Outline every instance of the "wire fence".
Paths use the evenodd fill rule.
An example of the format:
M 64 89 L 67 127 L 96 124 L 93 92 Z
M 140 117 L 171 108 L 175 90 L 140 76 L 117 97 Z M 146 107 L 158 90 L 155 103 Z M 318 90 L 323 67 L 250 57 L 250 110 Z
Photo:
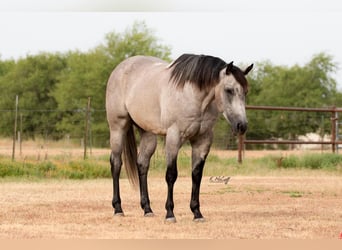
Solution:
M 26 109 L 0 110 L 0 115 L 5 118 L 0 122 L 0 134 L 4 134 L 1 128 L 6 127 L 13 127 L 13 139 L 8 135 L 0 138 L 0 155 L 12 155 L 13 158 L 18 157 L 33 156 L 38 159 L 46 159 L 54 155 L 62 157 L 87 157 L 97 155 L 109 155 L 110 151 L 109 142 L 109 134 L 104 109 L 92 109 L 89 100 L 88 105 L 83 108 L 70 110 Z M 325 150 L 333 147 L 338 150 L 340 130 L 340 124 L 338 120 L 338 114 L 342 109 L 330 108 L 320 108 L 303 110 L 299 108 L 289 108 L 285 109 L 278 107 L 259 107 L 247 106 L 247 114 L 249 122 L 249 127 L 244 139 L 243 146 L 239 145 L 239 139 L 232 134 L 230 126 L 221 115 L 214 128 L 214 139 L 212 148 L 215 149 L 235 151 L 239 149 L 252 150 Z M 60 122 L 66 117 L 70 117 L 68 126 L 75 127 L 68 131 L 59 127 L 48 119 L 40 119 L 39 124 L 35 124 L 35 117 L 45 117 L 57 117 Z M 164 140 L 161 136 L 158 143 L 162 149 Z
M 257 121 L 257 126 L 245 135 L 239 137 L 238 156 L 238 161 L 242 163 L 242 150 L 247 149 L 265 147 L 269 149 L 274 149 L 278 148 L 283 149 L 316 149 L 320 148 L 322 151 L 330 147 L 332 152 L 337 152 L 341 143 L 339 115 L 342 109 L 334 107 L 318 108 L 288 107 L 254 106 L 247 106 L 246 108 L 252 116 L 252 120 Z
M 248 133 L 248 140 L 260 140 L 260 144 L 264 141 L 269 141 L 274 142 L 288 140 L 293 140 L 293 144 L 307 144 L 305 142 L 311 143 L 317 142 L 332 141 L 337 143 L 339 140 L 339 132 L 340 128 L 339 117 L 338 115 L 342 110 L 336 107 L 316 108 L 290 107 L 255 106 L 247 106 L 246 108 L 250 113 L 250 118 L 258 123 L 258 125 Z M 265 142 L 265 144 L 278 144 L 276 143 L 269 143 Z
M 105 109 L 93 109 L 89 107 L 70 110 L 38 109 L 24 109 L 0 110 L 0 115 L 5 114 L 7 119 L 2 121 L 4 125 L 1 127 L 14 128 L 12 137 L 0 130 L 0 133 L 4 135 L 0 137 L 0 155 L 12 156 L 12 159 L 30 157 L 39 160 L 47 160 L 53 157 L 59 157 L 60 159 L 75 158 L 85 158 L 95 156 L 109 156 L 110 152 L 109 130 L 108 129 Z M 224 132 L 218 132 L 213 144 L 213 148 L 235 150 L 237 149 L 237 138 L 232 134 L 228 124 L 223 120 L 223 127 L 216 129 Z M 52 124 L 50 120 L 46 119 L 33 128 L 34 117 L 41 117 L 46 115 L 48 117 L 60 117 L 60 120 L 68 116 L 72 116 L 69 126 L 75 126 L 76 128 L 66 131 L 59 128 L 58 124 Z M 164 137 L 160 136 L 158 139 L 158 146 L 159 150 L 155 154 L 157 158 L 164 154 Z M 140 136 L 136 130 L 136 137 L 139 143 Z M 100 121 L 102 128 L 98 129 Z

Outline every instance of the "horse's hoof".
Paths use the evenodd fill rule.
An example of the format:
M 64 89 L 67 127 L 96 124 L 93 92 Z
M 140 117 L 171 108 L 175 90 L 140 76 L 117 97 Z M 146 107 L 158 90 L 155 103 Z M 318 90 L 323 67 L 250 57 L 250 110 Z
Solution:
M 113 214 L 115 215 L 113 216 L 118 217 L 124 217 L 124 213 L 122 212 L 118 212 Z
M 194 218 L 193 221 L 197 223 L 202 223 L 206 221 L 205 218 L 201 217 L 202 218 Z
M 175 217 L 168 217 L 170 218 L 166 218 L 165 221 L 167 223 L 171 223 L 169 224 L 173 223 L 176 223 L 177 222 Z
M 154 213 L 152 212 L 147 212 L 149 213 L 145 213 L 144 216 L 145 217 L 154 217 Z

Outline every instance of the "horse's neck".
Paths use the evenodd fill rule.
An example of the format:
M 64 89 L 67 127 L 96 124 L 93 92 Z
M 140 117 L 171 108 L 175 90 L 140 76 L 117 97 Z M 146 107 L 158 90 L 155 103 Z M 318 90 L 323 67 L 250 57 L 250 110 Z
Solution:
M 201 108 L 201 112 L 204 113 L 207 108 L 215 98 L 215 90 L 213 87 L 205 97 L 204 97 Z

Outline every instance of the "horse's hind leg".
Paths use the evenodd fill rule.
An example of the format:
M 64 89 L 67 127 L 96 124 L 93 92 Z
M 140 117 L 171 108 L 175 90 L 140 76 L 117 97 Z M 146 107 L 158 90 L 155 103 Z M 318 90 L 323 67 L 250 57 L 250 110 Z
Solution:
M 119 183 L 119 179 L 122 165 L 122 161 L 121 156 L 123 145 L 123 137 L 125 133 L 122 129 L 116 129 L 118 130 L 111 129 L 110 132 L 110 136 L 111 150 L 112 150 L 110 158 L 111 170 L 113 181 L 113 194 L 112 205 L 114 209 L 114 215 L 124 215 L 123 212 L 121 205 L 120 190 Z
M 155 151 L 157 143 L 157 139 L 156 135 L 146 131 L 140 130 L 141 138 L 139 148 L 138 160 L 137 161 L 139 177 L 140 190 L 141 202 L 141 207 L 144 211 L 144 216 L 153 216 L 152 210 L 150 206 L 150 202 L 148 192 L 147 178 L 150 161 L 151 157 Z

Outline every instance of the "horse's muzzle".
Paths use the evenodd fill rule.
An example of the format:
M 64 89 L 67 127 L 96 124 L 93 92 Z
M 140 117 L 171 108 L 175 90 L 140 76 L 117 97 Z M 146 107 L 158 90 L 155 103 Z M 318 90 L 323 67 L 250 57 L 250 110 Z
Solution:
M 236 133 L 240 135 L 242 135 L 247 131 L 248 123 L 246 122 L 238 122 L 236 125 Z

